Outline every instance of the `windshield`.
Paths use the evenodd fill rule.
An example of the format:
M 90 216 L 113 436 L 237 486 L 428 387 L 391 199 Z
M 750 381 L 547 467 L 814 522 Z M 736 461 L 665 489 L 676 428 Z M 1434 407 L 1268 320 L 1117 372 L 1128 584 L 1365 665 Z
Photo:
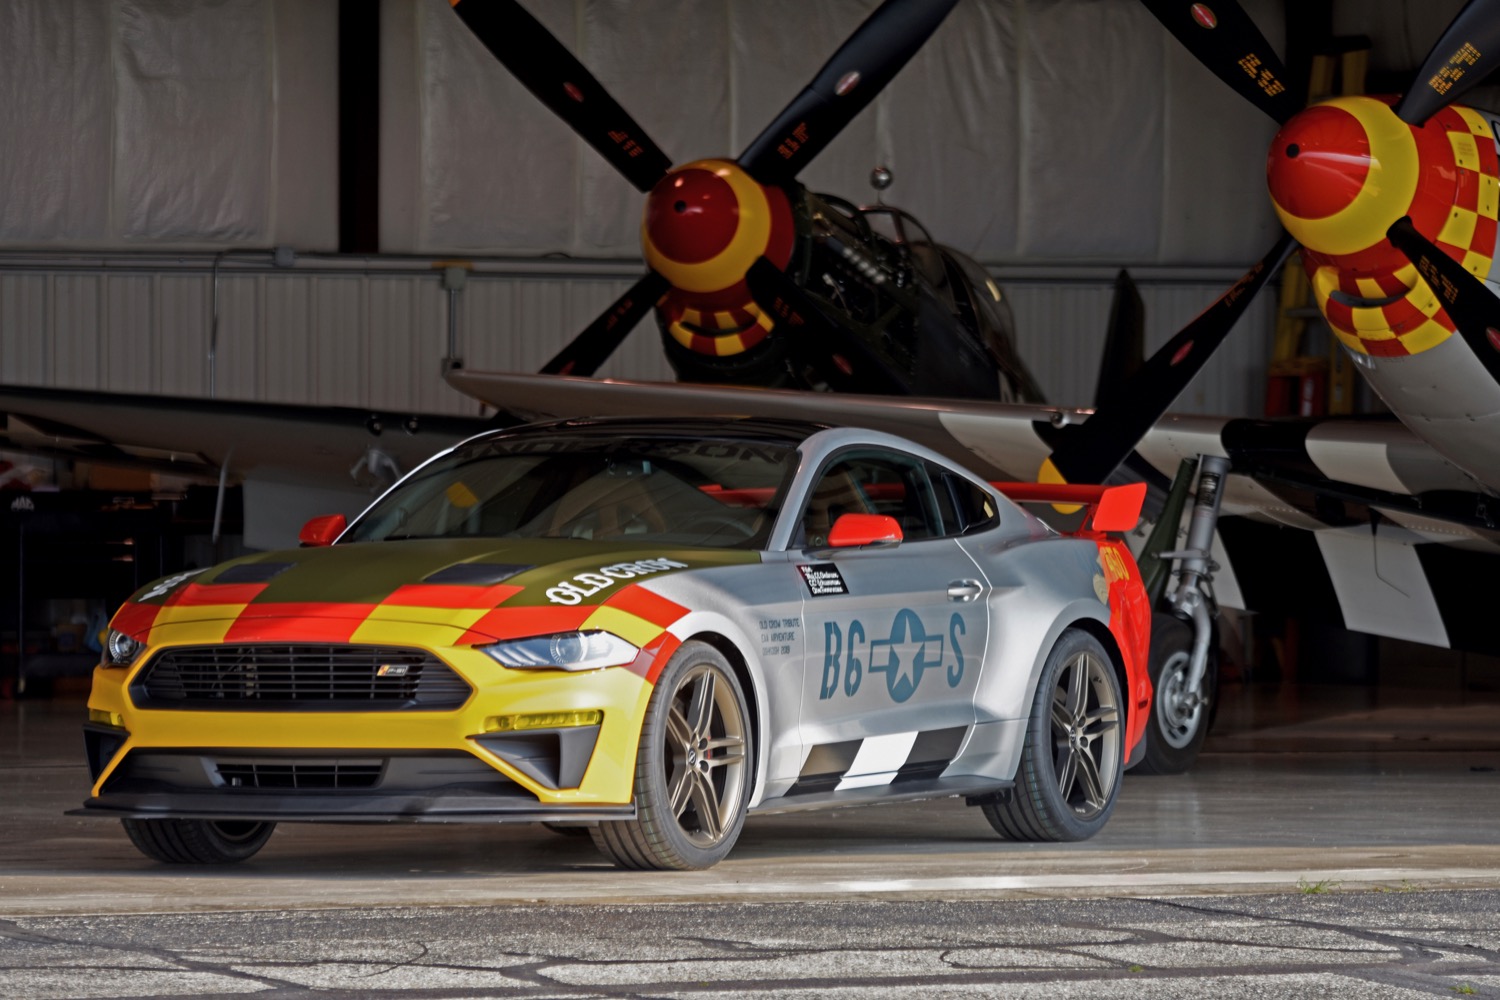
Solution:
M 498 437 L 466 445 L 424 467 L 387 494 L 354 524 L 343 541 L 372 541 L 446 537 L 567 538 L 732 548 L 763 547 L 795 461 L 795 450 L 782 442 L 574 431 L 550 436 Z

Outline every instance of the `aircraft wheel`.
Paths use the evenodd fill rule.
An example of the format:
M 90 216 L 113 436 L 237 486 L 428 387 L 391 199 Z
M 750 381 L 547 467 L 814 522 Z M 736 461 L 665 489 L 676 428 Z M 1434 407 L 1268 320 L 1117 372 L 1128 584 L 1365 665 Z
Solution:
M 276 826 L 274 822 L 171 819 L 121 819 L 122 824 L 135 847 L 148 857 L 159 862 L 171 864 L 225 864 L 246 860 L 258 852 L 269 839 Z
M 1194 635 L 1193 626 L 1170 614 L 1159 612 L 1153 615 L 1148 671 L 1153 685 L 1153 701 L 1147 728 L 1147 746 L 1144 756 L 1134 769 L 1135 773 L 1167 775 L 1184 773 L 1195 763 L 1212 721 L 1218 683 L 1217 642 L 1211 642 L 1201 692 L 1190 696 L 1186 690 Z
M 750 789 L 751 738 L 747 702 L 737 676 L 723 655 L 703 642 L 685 642 L 660 674 L 647 709 L 637 755 L 634 788 L 637 816 L 635 820 L 602 822 L 589 828 L 596 846 L 620 868 L 695 870 L 711 867 L 728 854 L 742 830 Z
M 1100 642 L 1087 632 L 1071 630 L 1064 633 L 1047 658 L 1037 685 L 1014 789 L 1008 801 L 985 804 L 981 809 L 992 826 L 1005 839 L 1021 841 L 1075 841 L 1090 838 L 1108 822 L 1118 796 L 1124 760 L 1124 709 L 1114 666 Z

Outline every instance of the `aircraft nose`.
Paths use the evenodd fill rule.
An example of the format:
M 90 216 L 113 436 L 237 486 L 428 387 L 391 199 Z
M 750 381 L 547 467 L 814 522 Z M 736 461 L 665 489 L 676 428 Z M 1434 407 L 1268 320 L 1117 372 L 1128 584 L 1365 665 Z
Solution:
M 695 264 L 710 260 L 724 252 L 734 238 L 739 225 L 740 205 L 734 190 L 726 180 L 708 169 L 690 167 L 668 174 L 654 187 L 648 198 L 645 223 L 648 236 L 655 249 L 671 260 L 686 264 Z
M 1371 150 L 1369 137 L 1359 119 L 1344 109 L 1330 106 L 1316 106 L 1300 113 L 1287 122 L 1274 139 L 1267 158 L 1267 174 L 1270 193 L 1282 210 L 1295 218 L 1322 219 L 1335 215 L 1351 206 L 1369 179 L 1371 168 Z
M 1337 98 L 1295 114 L 1277 134 L 1267 154 L 1267 180 L 1274 207 L 1284 226 L 1303 247 L 1326 256 L 1347 257 L 1385 246 L 1385 232 L 1393 222 L 1410 212 L 1421 174 L 1421 160 L 1412 128 L 1395 116 L 1386 100 L 1366 97 Z

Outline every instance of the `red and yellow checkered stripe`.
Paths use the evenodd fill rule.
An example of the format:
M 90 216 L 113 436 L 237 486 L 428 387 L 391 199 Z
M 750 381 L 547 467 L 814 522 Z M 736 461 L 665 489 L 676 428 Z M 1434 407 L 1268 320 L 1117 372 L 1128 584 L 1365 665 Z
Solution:
M 660 305 L 661 315 L 670 336 L 685 348 L 708 356 L 727 356 L 741 353 L 759 344 L 770 332 L 774 323 L 749 296 L 748 290 L 740 283 L 745 299 L 736 305 L 720 308 L 713 308 L 676 292 L 669 292 Z
M 1493 131 L 1484 116 L 1466 107 L 1447 107 L 1421 128 L 1411 127 L 1421 166 L 1409 213 L 1419 231 L 1437 232 L 1436 245 L 1482 280 L 1487 276 L 1494 255 L 1500 206 L 1500 166 Z M 1382 357 L 1410 356 L 1437 346 L 1454 333 L 1454 323 L 1414 266 L 1394 252 L 1381 254 L 1383 266 L 1369 267 L 1370 254 L 1352 254 L 1350 259 L 1308 251 L 1303 254 L 1318 307 L 1341 342 L 1356 353 Z M 1351 305 L 1350 300 L 1375 304 Z

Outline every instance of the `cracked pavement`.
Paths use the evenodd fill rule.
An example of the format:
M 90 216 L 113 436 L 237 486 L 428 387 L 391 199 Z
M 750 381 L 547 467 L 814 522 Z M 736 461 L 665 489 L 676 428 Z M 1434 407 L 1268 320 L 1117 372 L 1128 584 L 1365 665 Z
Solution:
M 31 1000 L 95 997 L 205 997 L 246 994 L 273 997 L 573 998 L 778 997 L 1356 997 L 1500 996 L 1500 890 L 1416 890 L 1411 886 L 1256 896 L 1075 900 L 910 900 L 349 909 L 0 919 L 0 995 Z
M 87 790 L 75 703 L 0 705 L 0 999 L 164 997 L 661 998 L 762 996 L 795 998 L 970 997 L 1167 998 L 1500 996 L 1500 709 L 1410 710 L 1393 726 L 1389 712 L 1340 716 L 1346 736 L 1327 720 L 1224 736 L 1188 776 L 1128 779 L 1111 824 L 1091 842 L 1045 845 L 1004 843 L 958 799 L 750 819 L 736 852 L 710 872 L 632 873 L 610 869 L 587 840 L 518 825 L 283 825 L 256 859 L 226 868 L 156 865 L 135 852 L 117 823 L 65 816 Z

